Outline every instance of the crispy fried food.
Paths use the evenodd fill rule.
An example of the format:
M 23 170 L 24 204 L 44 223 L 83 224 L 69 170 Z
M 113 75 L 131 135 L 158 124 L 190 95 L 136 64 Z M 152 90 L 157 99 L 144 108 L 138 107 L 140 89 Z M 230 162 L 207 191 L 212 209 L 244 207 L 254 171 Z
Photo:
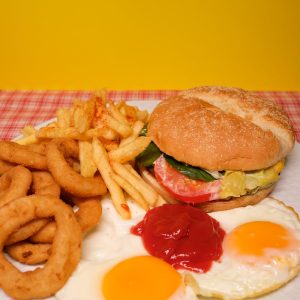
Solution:
M 109 160 L 108 155 L 102 143 L 95 137 L 93 140 L 93 157 L 98 169 L 104 180 L 111 195 L 112 201 L 116 210 L 120 214 L 122 218 L 126 219 L 130 219 L 131 215 L 130 210 L 127 204 L 125 199 L 124 194 L 121 188 L 117 183 L 111 176 L 112 170 Z
M 48 260 L 50 255 L 51 255 L 51 248 L 52 244 L 34 244 L 27 242 L 21 242 L 8 246 L 6 246 L 5 249 L 10 256 L 11 257 L 17 261 L 28 265 L 33 265 L 37 264 L 42 263 Z
M 29 238 L 30 241 L 34 243 L 52 243 L 53 239 L 55 235 L 56 229 L 56 225 L 55 221 L 51 221 L 49 222 L 37 232 Z
M 40 195 L 46 195 L 55 197 L 59 199 L 60 193 L 60 188 L 58 184 L 54 180 L 50 173 L 41 171 L 32 172 L 32 190 L 35 194 Z M 11 245 L 17 242 L 25 240 L 30 237 L 37 233 L 41 228 L 45 227 L 45 225 L 49 223 L 49 219 L 42 218 L 44 219 L 36 219 L 29 222 L 20 228 L 10 236 L 6 242 L 6 245 Z M 22 250 L 17 250 L 17 246 L 14 248 L 16 252 Z M 53 239 L 54 233 L 51 239 Z
M 12 168 L 2 175 L 0 179 L 0 207 L 6 205 L 7 203 L 20 197 L 26 196 L 31 184 L 32 178 L 31 172 L 23 166 L 17 166 Z
M 16 166 L 17 165 L 9 162 L 3 161 L 5 160 L 0 160 L 0 175 L 4 174 L 6 172 L 12 168 Z
M 87 232 L 93 228 L 99 223 L 102 213 L 102 209 L 100 201 L 101 199 L 100 197 L 82 198 L 71 196 L 70 197 L 71 202 L 76 205 L 78 209 L 75 213 L 76 218 L 80 226 L 83 233 Z M 38 232 L 30 238 L 30 241 L 34 243 L 51 243 L 55 235 L 56 229 L 56 223 L 53 221 L 51 221 Z
M 92 151 L 92 146 L 91 142 L 87 141 L 80 141 L 79 144 L 80 151 L 79 155 L 80 165 L 80 174 L 84 177 L 93 177 L 97 170 L 97 167 L 95 163 L 94 163 Z
M 23 241 L 30 237 L 36 233 L 47 224 L 49 223 L 49 219 L 47 218 L 44 218 L 40 219 L 36 219 L 29 222 L 19 228 L 15 232 L 10 235 L 5 244 L 6 245 L 11 245 L 16 243 L 20 241 Z
M 144 198 L 151 206 L 155 206 L 158 199 L 158 193 L 151 188 L 139 175 L 130 165 L 123 165 L 117 162 L 113 161 L 111 161 L 111 165 L 114 171 L 121 177 L 125 179 L 141 193 Z
M 0 159 L 13 163 L 19 164 L 30 168 L 37 169 L 46 170 L 47 168 L 47 161 L 45 156 L 30 150 L 27 146 L 20 145 L 16 143 L 7 141 L 0 141 Z
M 0 225 L 1 229 L 0 238 L 0 246 L 2 249 L 8 236 L 19 227 L 32 220 L 38 218 L 42 218 L 55 217 L 57 228 L 54 240 L 53 241 L 51 255 L 43 268 L 39 268 L 33 271 L 26 272 L 22 272 L 15 268 L 1 253 L 0 260 L 1 262 L 0 275 L 1 288 L 11 297 L 17 299 L 30 299 L 47 297 L 56 293 L 65 283 L 76 267 L 79 261 L 81 253 L 81 249 L 82 235 L 80 227 L 71 208 L 60 200 L 49 196 L 43 196 L 33 195 L 17 199 L 6 205 L 0 209 Z
M 121 147 L 124 146 L 129 143 L 135 140 L 139 135 L 144 126 L 144 123 L 141 121 L 136 121 L 133 125 L 132 127 L 133 131 L 131 135 L 126 138 L 122 139 L 119 146 Z
M 46 155 L 46 148 L 48 143 L 47 141 L 43 141 L 45 142 L 36 143 L 28 145 L 27 147 L 29 150 L 42 155 Z
M 57 183 L 68 192 L 73 195 L 80 197 L 91 197 L 105 194 L 107 190 L 105 185 L 101 177 L 86 178 L 82 176 L 72 169 L 68 164 L 65 159 L 63 153 L 59 149 L 58 145 L 54 142 L 50 142 L 47 147 L 47 157 L 48 167 L 52 175 Z
M 48 195 L 53 196 L 59 198 L 60 194 L 60 187 L 54 180 L 52 176 L 49 172 L 43 171 L 35 171 L 37 172 L 32 172 L 32 189 L 33 193 L 40 195 Z
M 78 209 L 75 214 L 77 220 L 81 228 L 83 233 L 86 233 L 92 229 L 99 223 L 102 213 L 101 198 L 99 197 L 83 198 L 73 197 L 72 200 L 74 204 L 78 207 Z
M 71 157 L 75 159 L 78 159 L 79 157 L 79 146 L 77 142 L 75 140 L 71 139 L 63 138 L 59 138 L 61 139 L 54 139 L 53 142 L 56 143 L 60 151 L 62 151 L 65 157 Z
M 113 179 L 115 181 L 122 187 L 133 200 L 145 210 L 147 211 L 149 209 L 149 205 L 145 200 L 138 190 L 126 180 L 120 176 L 114 173 L 111 173 L 111 176 Z
M 134 159 L 137 156 L 143 151 L 147 148 L 151 141 L 152 140 L 148 137 L 141 136 L 126 144 L 125 145 L 118 148 L 109 152 L 109 158 L 112 160 L 119 161 L 117 162 L 124 163 Z

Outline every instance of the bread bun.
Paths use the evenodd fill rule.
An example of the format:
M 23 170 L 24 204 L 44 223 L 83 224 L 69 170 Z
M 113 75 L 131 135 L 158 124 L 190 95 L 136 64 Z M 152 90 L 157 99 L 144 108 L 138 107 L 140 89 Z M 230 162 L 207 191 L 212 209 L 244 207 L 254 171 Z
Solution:
M 175 96 L 163 101 L 156 107 L 151 115 L 148 126 L 148 134 L 154 142 L 162 151 L 180 161 L 209 170 L 254 170 L 266 168 L 273 165 L 287 155 L 291 150 L 294 144 L 294 135 L 292 126 L 286 114 L 276 104 L 253 95 L 249 92 L 240 89 L 219 87 L 202 87 L 184 91 L 177 96 Z
M 274 183 L 273 185 L 267 188 L 259 190 L 259 191 L 252 195 L 247 195 L 239 197 L 232 198 L 227 200 L 220 200 L 204 202 L 197 205 L 200 208 L 207 212 L 223 211 L 226 210 L 233 209 L 239 207 L 243 207 L 249 205 L 254 205 L 258 203 L 266 197 L 271 193 L 275 186 Z

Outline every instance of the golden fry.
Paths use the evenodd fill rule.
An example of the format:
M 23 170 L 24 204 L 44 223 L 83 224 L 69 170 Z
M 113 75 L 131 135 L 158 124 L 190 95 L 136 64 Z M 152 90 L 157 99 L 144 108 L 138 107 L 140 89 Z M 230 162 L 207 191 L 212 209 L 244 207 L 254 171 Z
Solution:
M 113 118 L 114 118 L 118 121 L 123 124 L 128 125 L 128 122 L 126 118 L 117 108 L 112 101 L 109 101 L 109 110 Z
M 143 197 L 138 191 L 137 189 L 132 186 L 129 182 L 120 176 L 114 173 L 111 173 L 112 178 L 122 187 L 133 200 L 145 210 L 147 210 L 149 209 L 149 205 L 148 204 Z
M 131 219 L 131 214 L 129 208 L 127 204 L 122 190 L 118 184 L 113 180 L 111 176 L 112 170 L 108 159 L 108 155 L 102 143 L 95 137 L 92 144 L 93 148 L 93 157 L 99 171 L 107 187 L 110 192 L 113 203 L 115 208 L 122 218 L 127 219 Z
M 89 130 L 85 132 L 86 137 L 91 139 L 94 137 L 102 137 L 108 140 L 114 140 L 118 139 L 119 135 L 113 130 L 110 128 L 106 127 L 103 127 L 99 128 L 95 128 L 89 129 Z
M 26 136 L 21 138 L 17 140 L 16 141 L 17 144 L 24 145 L 30 145 L 38 142 L 38 139 L 35 134 L 31 134 L 33 135 Z
M 34 127 L 30 125 L 25 126 L 21 131 L 21 134 L 25 137 L 27 136 L 34 135 L 36 131 Z
M 118 149 L 110 151 L 109 154 L 109 158 L 112 160 L 119 161 L 117 162 L 124 163 L 134 159 L 139 154 L 144 151 L 151 141 L 151 138 L 142 136 L 137 138 L 131 142 L 122 147 L 119 147 Z
M 137 121 L 133 124 L 132 129 L 133 131 L 131 135 L 126 138 L 122 139 L 120 143 L 120 147 L 121 147 L 131 142 L 136 139 L 139 135 L 139 134 L 143 128 L 144 127 L 144 123 L 141 121 Z
M 86 140 L 88 138 L 82 134 L 75 128 L 69 127 L 71 128 L 62 128 L 48 127 L 44 127 L 39 130 L 36 135 L 39 138 L 66 138 L 82 140 Z
M 93 150 L 91 142 L 85 141 L 79 141 L 79 152 L 80 170 L 80 174 L 84 177 L 93 177 L 97 170 L 97 167 L 93 159 Z
M 58 109 L 56 114 L 57 116 L 57 126 L 60 128 L 67 128 L 71 126 L 71 114 L 69 109 L 63 108 L 59 108 L 61 109 Z
M 155 191 L 148 185 L 142 180 L 142 178 L 132 174 L 128 169 L 129 167 L 128 168 L 118 162 L 112 161 L 111 160 L 111 165 L 114 171 L 120 176 L 130 182 L 130 184 L 136 188 L 143 196 L 146 201 L 152 206 L 156 206 L 155 205 L 158 198 L 158 193 Z
M 124 138 L 129 136 L 132 132 L 132 128 L 128 125 L 119 122 L 119 121 L 112 117 L 108 115 L 107 114 L 106 118 L 108 126 L 112 129 L 118 133 Z

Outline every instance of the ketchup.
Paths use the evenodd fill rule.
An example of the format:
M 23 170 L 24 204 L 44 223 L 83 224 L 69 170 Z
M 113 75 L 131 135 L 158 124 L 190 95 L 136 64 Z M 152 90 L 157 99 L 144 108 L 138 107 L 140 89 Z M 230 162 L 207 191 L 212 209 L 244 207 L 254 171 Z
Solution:
M 185 269 L 200 273 L 207 272 L 210 268 L 213 261 L 217 261 L 222 256 L 222 243 L 225 233 L 218 222 L 203 211 L 192 206 L 176 204 L 165 204 L 165 205 L 149 210 L 142 221 L 131 228 L 131 233 L 141 236 L 145 248 L 151 255 L 162 259 L 177 269 Z

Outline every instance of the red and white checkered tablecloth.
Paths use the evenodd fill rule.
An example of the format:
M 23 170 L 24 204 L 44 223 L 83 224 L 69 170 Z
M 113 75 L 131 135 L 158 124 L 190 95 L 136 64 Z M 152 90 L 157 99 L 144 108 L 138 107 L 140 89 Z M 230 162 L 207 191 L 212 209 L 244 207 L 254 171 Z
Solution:
M 87 99 L 91 96 L 92 92 L 88 91 L 17 91 L 0 90 L 0 139 L 9 140 L 18 134 L 21 128 L 28 124 L 36 125 L 55 116 L 56 109 L 59 107 L 69 107 L 74 99 Z M 300 142 L 300 92 L 254 92 L 260 97 L 273 100 L 283 107 L 292 121 L 298 142 Z M 148 91 L 143 90 L 139 91 L 110 91 L 107 96 L 114 100 L 142 100 L 146 101 L 155 100 L 160 100 L 177 93 L 175 90 L 166 90 Z

